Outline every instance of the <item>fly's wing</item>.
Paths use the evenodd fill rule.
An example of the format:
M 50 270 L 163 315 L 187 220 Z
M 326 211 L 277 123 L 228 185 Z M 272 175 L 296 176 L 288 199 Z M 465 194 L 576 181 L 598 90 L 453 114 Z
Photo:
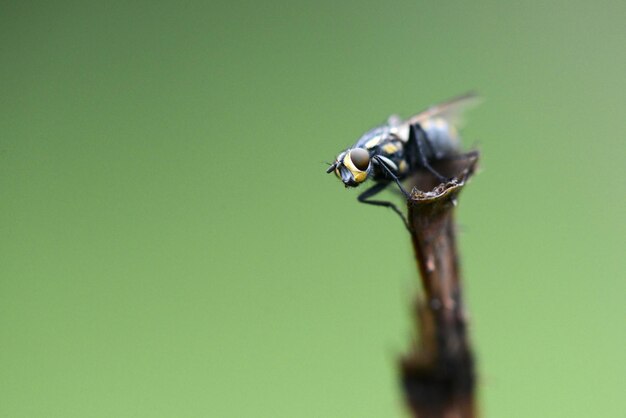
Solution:
M 405 121 L 408 125 L 412 125 L 416 123 L 422 123 L 428 119 L 437 118 L 442 118 L 453 124 L 454 126 L 459 127 L 463 124 L 462 116 L 465 111 L 477 105 L 482 101 L 475 93 L 471 92 L 454 98 L 430 108 L 413 116 Z

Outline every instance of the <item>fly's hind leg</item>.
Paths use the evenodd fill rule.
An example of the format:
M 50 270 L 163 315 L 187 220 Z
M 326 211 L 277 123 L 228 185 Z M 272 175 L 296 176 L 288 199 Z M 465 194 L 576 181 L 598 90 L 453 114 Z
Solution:
M 407 230 L 411 231 L 411 228 L 406 218 L 400 209 L 396 205 L 391 202 L 387 201 L 373 200 L 367 200 L 374 196 L 383 190 L 388 186 L 388 183 L 378 183 L 373 186 L 362 193 L 357 197 L 358 201 L 367 204 L 391 208 L 394 212 L 400 216 Z
M 448 179 L 435 170 L 429 163 L 425 153 L 424 144 L 430 148 L 431 152 L 433 152 L 432 145 L 428 141 L 426 135 L 424 131 L 419 124 L 411 125 L 411 136 L 409 140 L 414 140 L 418 153 L 419 161 L 422 166 L 437 178 L 440 182 L 444 183 L 448 181 Z

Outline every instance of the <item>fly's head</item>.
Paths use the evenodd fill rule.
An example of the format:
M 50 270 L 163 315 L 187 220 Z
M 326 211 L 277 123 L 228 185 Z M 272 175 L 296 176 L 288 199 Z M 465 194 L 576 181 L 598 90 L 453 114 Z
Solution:
M 335 162 L 327 169 L 327 173 L 330 173 L 334 171 L 338 178 L 344 183 L 345 187 L 355 187 L 357 186 L 366 180 L 371 169 L 371 161 L 369 153 L 366 149 L 360 148 L 352 148 L 354 149 L 349 149 L 339 154 Z

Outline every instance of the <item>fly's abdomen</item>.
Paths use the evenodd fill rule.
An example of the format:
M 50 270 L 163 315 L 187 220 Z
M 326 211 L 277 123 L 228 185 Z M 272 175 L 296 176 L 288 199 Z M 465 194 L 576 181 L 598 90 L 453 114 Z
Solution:
M 441 159 L 456 154 L 460 151 L 460 139 L 456 128 L 446 120 L 442 118 L 427 119 L 420 125 L 425 133 L 430 146 L 425 151 L 428 159 Z

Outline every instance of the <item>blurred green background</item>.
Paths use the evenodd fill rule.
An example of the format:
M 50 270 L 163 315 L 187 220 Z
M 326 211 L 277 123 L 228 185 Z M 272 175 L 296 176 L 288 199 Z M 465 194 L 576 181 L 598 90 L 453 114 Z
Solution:
M 0 417 L 404 417 L 394 362 L 410 345 L 409 307 L 418 284 L 409 241 L 400 221 L 389 211 L 356 203 L 357 190 L 346 191 L 326 170 L 326 163 L 367 129 L 396 112 L 405 116 L 472 88 L 487 98 L 470 116 L 464 143 L 482 149 L 482 171 L 463 193 L 458 211 L 462 256 L 473 335 L 481 370 L 480 402 L 485 417 L 624 417 L 626 363 L 624 146 L 626 98 L 626 2 L 566 0 L 547 2 L 270 1 L 90 2 L 1 2 L 0 16 Z

